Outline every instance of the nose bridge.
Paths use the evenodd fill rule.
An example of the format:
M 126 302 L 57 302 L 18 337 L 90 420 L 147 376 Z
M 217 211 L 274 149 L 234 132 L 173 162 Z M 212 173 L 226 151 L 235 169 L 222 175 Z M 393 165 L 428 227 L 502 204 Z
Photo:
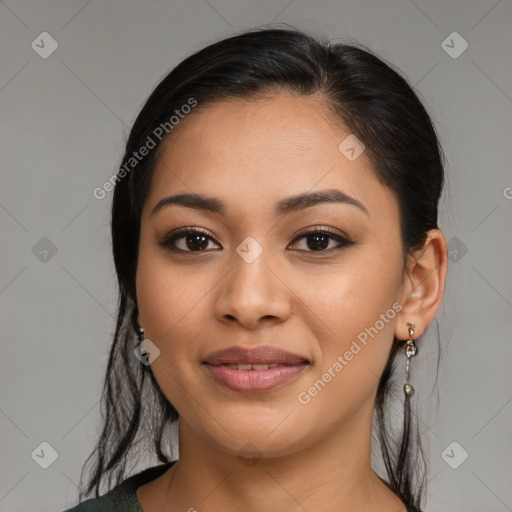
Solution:
M 216 305 L 216 314 L 224 319 L 233 317 L 247 327 L 254 327 L 262 317 L 274 317 L 283 320 L 289 313 L 289 307 L 284 285 L 276 276 L 277 270 L 276 260 L 270 249 L 265 249 L 252 237 L 247 237 L 237 246 L 230 262 L 232 266 L 222 283 L 222 291 Z

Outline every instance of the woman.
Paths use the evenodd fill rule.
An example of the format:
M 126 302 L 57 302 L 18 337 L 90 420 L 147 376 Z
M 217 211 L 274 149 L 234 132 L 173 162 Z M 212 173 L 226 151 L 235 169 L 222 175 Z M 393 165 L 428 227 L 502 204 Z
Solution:
M 404 79 L 374 55 L 357 47 L 320 41 L 296 30 L 251 30 L 211 45 L 184 60 L 161 81 L 144 105 L 130 133 L 122 165 L 116 176 L 112 213 L 113 250 L 120 291 L 118 318 L 104 389 L 105 424 L 95 452 L 95 465 L 81 499 L 95 489 L 96 496 L 69 510 L 193 511 L 278 510 L 394 512 L 421 510 L 425 479 L 424 457 L 413 429 L 414 365 L 421 353 L 420 339 L 442 304 L 447 266 L 446 241 L 436 222 L 444 177 L 442 152 L 429 115 Z M 127 459 L 153 452 L 161 463 L 122 481 Z M 392 399 L 403 401 L 403 424 L 395 437 L 387 413 Z M 387 475 L 378 475 L 371 466 L 372 424 Z M 170 455 L 171 427 L 178 423 L 179 460 Z M 109 493 L 100 497 L 99 485 L 107 476 Z

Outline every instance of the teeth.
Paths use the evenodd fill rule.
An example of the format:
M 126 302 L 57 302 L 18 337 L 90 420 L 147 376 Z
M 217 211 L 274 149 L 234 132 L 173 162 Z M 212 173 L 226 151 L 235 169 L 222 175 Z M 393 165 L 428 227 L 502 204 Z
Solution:
M 265 370 L 275 368 L 279 366 L 279 364 L 275 363 L 277 364 L 229 364 L 225 365 L 233 369 L 242 370 Z
M 255 370 L 265 370 L 269 368 L 270 367 L 266 364 L 254 364 L 253 366 L 252 364 L 252 369 Z

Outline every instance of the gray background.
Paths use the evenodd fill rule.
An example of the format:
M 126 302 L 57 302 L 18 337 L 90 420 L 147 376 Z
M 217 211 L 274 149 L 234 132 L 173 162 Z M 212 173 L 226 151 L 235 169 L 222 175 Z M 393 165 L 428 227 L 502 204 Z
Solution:
M 511 36 L 512 8 L 511 1 L 365 1 L 277 1 L 193 0 L 189 1 L 11 0 L 0 2 L 0 35 L 1 177 L 0 208 L 2 255 L 0 286 L 2 337 L 0 418 L 1 450 L 0 511 L 59 511 L 75 503 L 80 469 L 96 438 L 102 381 L 114 325 L 116 290 L 109 236 L 110 193 L 100 202 L 91 193 L 113 174 L 120 160 L 126 135 L 142 103 L 160 78 L 183 58 L 208 43 L 248 27 L 283 22 L 322 35 L 361 42 L 405 73 L 424 101 L 437 126 L 448 161 L 448 185 L 441 205 L 441 226 L 450 242 L 450 265 L 445 303 L 438 316 L 443 350 L 439 374 L 439 406 L 421 429 L 430 451 L 431 466 L 428 511 L 512 511 L 511 444 L 512 391 L 510 342 L 512 297 L 510 217 L 512 206 L 511 146 L 512 124 Z M 33 41 L 48 52 L 50 41 L 40 34 L 46 30 L 59 44 L 55 52 L 45 59 L 30 46 Z M 455 30 L 470 46 L 455 59 L 445 51 L 447 45 L 458 54 L 464 41 L 447 37 Z M 59 456 L 46 470 L 39 466 L 51 451 L 43 442 L 49 443 Z M 433 333 L 422 341 L 435 346 Z M 140 470 L 156 461 L 140 461 Z M 434 352 L 423 350 L 424 359 Z

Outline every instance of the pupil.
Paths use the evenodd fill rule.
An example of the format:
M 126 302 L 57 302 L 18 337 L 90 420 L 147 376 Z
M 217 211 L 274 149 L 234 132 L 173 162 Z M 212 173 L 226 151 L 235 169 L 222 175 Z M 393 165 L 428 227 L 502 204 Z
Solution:
M 207 239 L 204 235 L 196 234 L 192 234 L 187 237 L 187 245 L 189 249 L 193 249 L 194 244 L 198 239 L 202 239 L 202 241 L 200 244 L 200 248 L 203 249 L 207 247 L 208 243 Z
M 308 248 L 313 249 L 313 248 L 309 242 L 310 238 L 314 240 L 313 245 L 318 244 L 320 244 L 320 248 L 325 249 L 328 245 L 328 236 L 324 234 L 316 234 L 314 235 L 310 235 L 308 238 Z M 319 242 L 319 238 L 320 239 L 323 238 L 325 242 Z

